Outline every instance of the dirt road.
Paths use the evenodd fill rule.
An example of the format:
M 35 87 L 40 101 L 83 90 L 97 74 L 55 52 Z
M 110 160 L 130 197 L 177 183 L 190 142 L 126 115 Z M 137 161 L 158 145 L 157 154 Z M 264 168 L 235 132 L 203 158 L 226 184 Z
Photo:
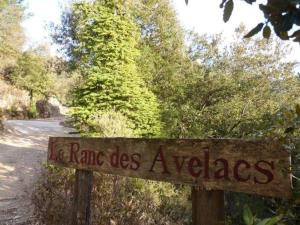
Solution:
M 13 121 L 7 121 L 4 123 L 5 129 L 4 133 L 0 133 L 0 225 L 18 225 L 25 224 L 31 217 L 33 208 L 30 199 L 33 185 L 42 167 L 42 163 L 46 161 L 48 136 L 69 136 L 70 128 L 67 128 L 60 125 L 61 120 L 29 120 L 27 121 L 15 120 Z

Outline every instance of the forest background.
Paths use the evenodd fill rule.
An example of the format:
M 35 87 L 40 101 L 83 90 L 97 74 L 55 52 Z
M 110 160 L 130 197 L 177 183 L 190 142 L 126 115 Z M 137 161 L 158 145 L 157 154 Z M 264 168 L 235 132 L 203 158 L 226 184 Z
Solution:
M 25 17 L 23 4 L 15 0 L 7 0 L 0 3 L 0 54 L 1 96 L 10 96 L 2 101 L 2 113 L 4 117 L 20 114 L 33 119 L 38 116 L 35 101 L 42 99 L 47 99 L 54 96 L 69 108 L 70 123 L 78 129 L 83 136 L 112 137 L 117 136 L 134 137 L 193 138 L 259 138 L 270 137 L 282 140 L 294 157 L 294 176 L 298 174 L 299 143 L 292 138 L 299 136 L 300 107 L 299 102 L 299 75 L 294 71 L 298 63 L 285 61 L 291 48 L 274 37 L 267 39 L 260 38 L 242 39 L 246 32 L 243 24 L 234 31 L 234 38 L 232 42 L 225 42 L 222 34 L 214 35 L 200 35 L 192 31 L 186 31 L 180 25 L 172 6 L 168 0 L 158 0 L 144 1 L 133 0 L 124 2 L 99 0 L 92 2 L 75 2 L 70 9 L 63 13 L 61 26 L 52 27 L 53 42 L 62 47 L 61 58 L 50 56 L 48 49 L 43 46 L 24 51 L 24 34 L 21 24 Z M 190 188 L 186 186 L 132 179 L 96 174 L 92 206 L 92 224 L 191 224 L 191 209 Z M 67 224 L 69 208 L 72 202 L 72 194 L 73 170 L 55 168 L 45 165 L 45 169 L 36 185 L 33 200 L 35 206 L 35 222 L 42 224 Z M 252 224 L 262 222 L 260 218 L 278 218 L 281 224 L 296 224 L 300 223 L 298 192 L 291 201 L 266 198 L 236 193 L 226 193 L 226 224 Z

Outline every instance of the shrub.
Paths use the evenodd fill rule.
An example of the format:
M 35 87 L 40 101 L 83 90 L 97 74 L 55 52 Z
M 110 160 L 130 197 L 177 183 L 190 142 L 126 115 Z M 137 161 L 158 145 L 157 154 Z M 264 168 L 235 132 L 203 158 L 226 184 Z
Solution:
M 53 224 L 61 225 L 68 224 L 70 217 L 70 212 L 72 200 L 72 185 L 74 182 L 74 171 L 70 169 L 63 168 L 58 168 L 51 166 L 46 166 L 44 170 L 38 180 L 34 188 L 32 196 L 32 200 L 35 207 L 34 215 L 34 219 L 36 224 L 47 225 L 55 225 Z
M 94 172 L 94 179 L 91 206 L 92 211 L 91 220 L 91 225 L 107 225 L 111 224 L 126 225 L 179 225 L 190 224 L 191 212 L 190 207 L 185 207 L 187 202 L 187 192 L 182 189 L 167 183 L 146 181 L 138 179 L 120 177 L 109 175 L 105 175 Z M 34 221 L 37 225 L 41 224 L 46 225 L 69 225 L 73 197 L 74 169 L 66 169 L 56 168 L 52 166 L 46 166 L 44 172 L 35 186 L 32 198 L 35 208 Z
M 29 119 L 34 119 L 38 117 L 37 109 L 36 108 L 35 104 L 32 104 L 28 110 L 27 114 Z
M 124 116 L 121 113 L 113 111 L 107 111 L 105 112 L 101 111 L 97 111 L 99 112 L 95 112 L 84 122 L 86 123 L 77 124 L 77 126 L 80 126 L 81 131 L 85 133 L 83 134 L 89 136 L 112 137 L 133 137 L 134 135 L 132 131 L 129 127 L 130 127 L 130 121 Z

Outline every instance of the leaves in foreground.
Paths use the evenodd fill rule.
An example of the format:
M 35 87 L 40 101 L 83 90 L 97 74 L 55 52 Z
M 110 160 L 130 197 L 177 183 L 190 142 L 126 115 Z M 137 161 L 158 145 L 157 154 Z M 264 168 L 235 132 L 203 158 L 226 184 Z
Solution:
M 259 23 L 256 27 L 252 29 L 249 33 L 244 36 L 244 38 L 249 38 L 255 35 L 261 31 L 264 25 L 264 23 Z
M 234 6 L 234 4 L 233 0 L 229 0 L 225 5 L 224 13 L 223 16 L 223 20 L 225 23 L 228 22 L 232 14 Z
M 263 37 L 267 39 L 269 39 L 271 34 L 271 28 L 267 25 L 266 25 L 263 30 Z
M 268 218 L 262 219 L 258 219 L 253 215 L 251 210 L 248 205 L 245 205 L 243 211 L 243 218 L 245 225 L 279 225 L 279 223 L 282 219 L 281 216 L 276 216 Z

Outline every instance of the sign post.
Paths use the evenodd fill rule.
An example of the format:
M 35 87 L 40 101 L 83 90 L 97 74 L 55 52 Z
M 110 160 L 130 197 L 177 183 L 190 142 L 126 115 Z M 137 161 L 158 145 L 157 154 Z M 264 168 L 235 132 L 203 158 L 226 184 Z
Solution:
M 192 187 L 192 217 L 193 225 L 224 225 L 225 223 L 224 197 L 224 191 L 211 191 L 201 190 L 197 187 Z
M 91 171 L 80 170 L 76 170 L 75 176 L 74 195 L 74 199 L 72 213 L 72 223 L 69 225 L 90 225 L 90 212 L 91 214 L 90 204 L 92 188 L 93 176 L 93 172 Z
M 96 171 L 109 174 L 191 185 L 192 189 L 193 225 L 224 225 L 224 190 L 274 197 L 290 197 L 292 191 L 289 171 L 290 165 L 290 156 L 280 143 L 273 141 L 257 141 L 230 139 L 146 139 L 124 138 L 89 138 L 67 137 L 51 137 L 49 141 L 48 156 L 48 162 L 54 165 L 73 168 L 77 169 L 76 176 L 74 208 L 73 212 L 74 224 L 83 225 L 88 225 L 90 192 L 92 188 L 92 173 L 87 171 Z

